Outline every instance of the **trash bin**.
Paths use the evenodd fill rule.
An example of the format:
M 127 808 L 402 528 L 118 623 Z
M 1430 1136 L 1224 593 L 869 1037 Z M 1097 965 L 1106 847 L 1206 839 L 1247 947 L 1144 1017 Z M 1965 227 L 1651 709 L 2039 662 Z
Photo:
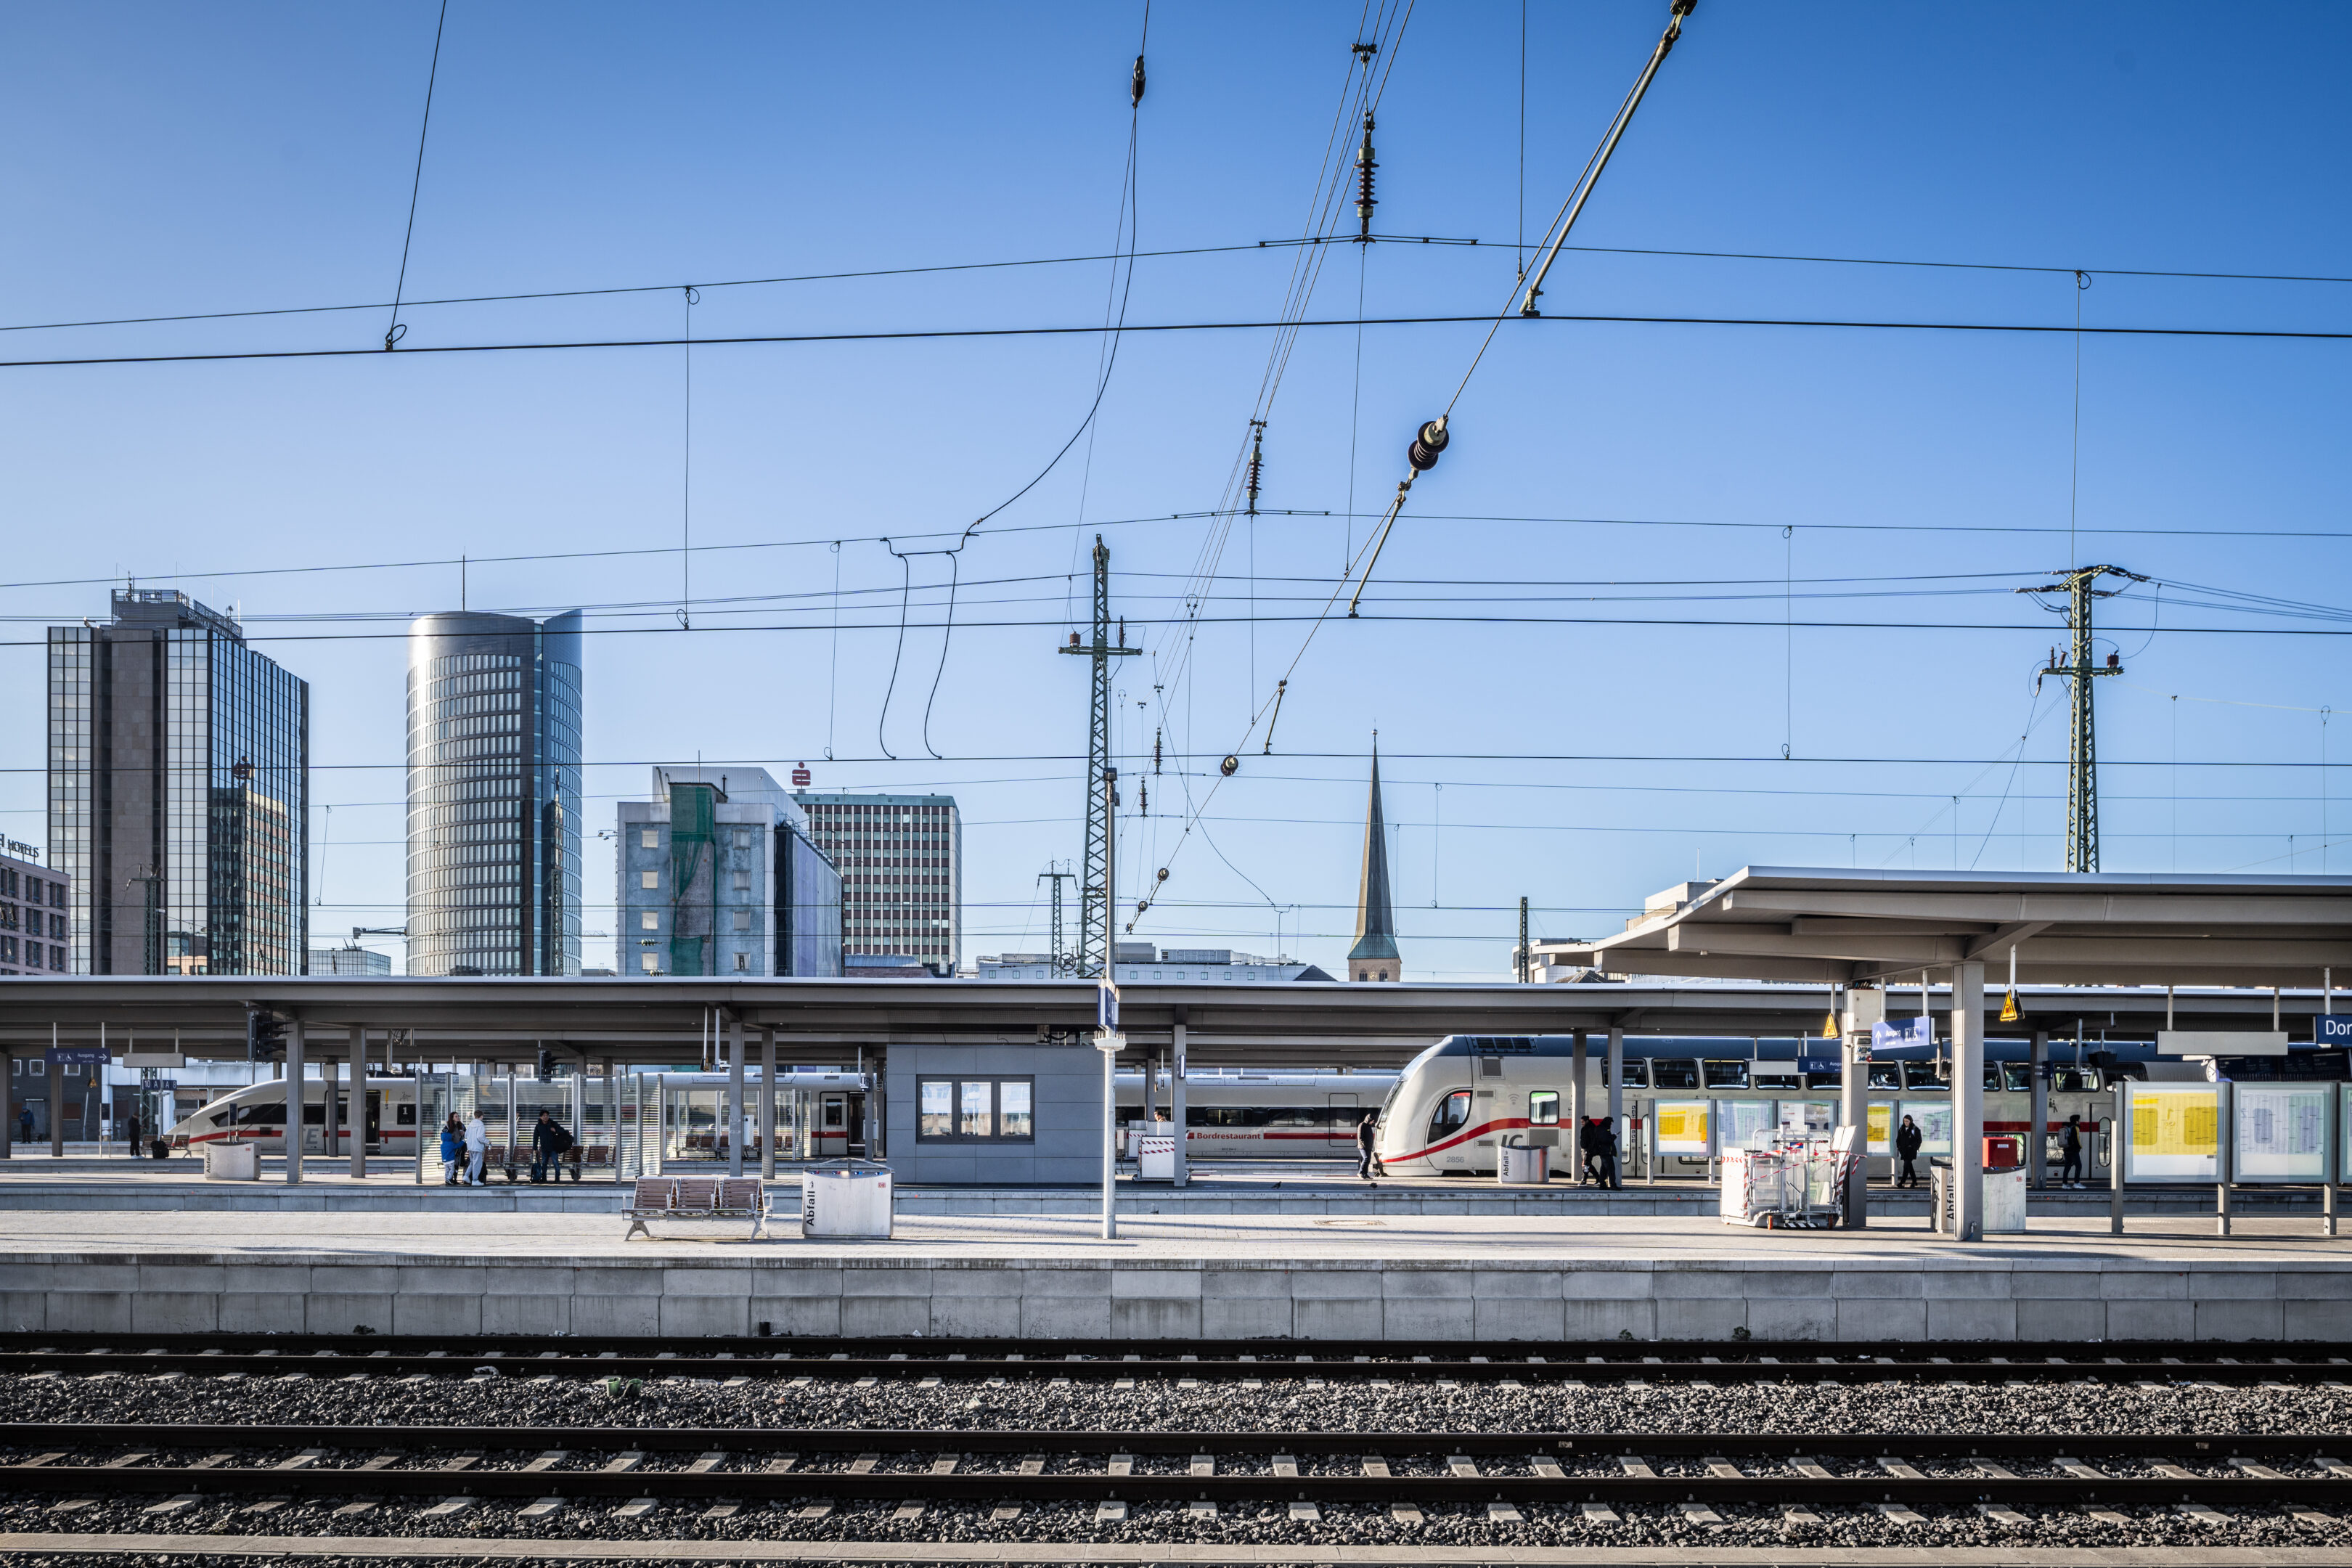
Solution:
M 1549 1178 L 1549 1147 L 1506 1142 L 1497 1149 L 1498 1165 L 1497 1177 L 1498 1184 L 1510 1185 L 1547 1184 Z
M 1987 1172 L 2008 1169 L 2021 1165 L 2020 1147 L 2022 1140 L 2013 1135 L 1989 1135 L 1982 1140 L 1982 1165 Z
M 259 1180 L 257 1146 L 250 1142 L 224 1143 L 209 1142 L 203 1146 L 205 1181 L 256 1181 Z
M 2021 1165 L 1985 1171 L 1982 1177 L 1984 1234 L 2021 1234 L 2027 1230 L 2025 1168 Z M 1931 1160 L 1931 1230 L 1945 1234 L 1956 1234 L 1953 1172 L 1948 1161 L 1939 1157 Z
M 805 1238 L 889 1238 L 893 1233 L 892 1173 L 887 1166 L 866 1161 L 844 1164 L 812 1167 L 803 1173 L 803 1234 Z

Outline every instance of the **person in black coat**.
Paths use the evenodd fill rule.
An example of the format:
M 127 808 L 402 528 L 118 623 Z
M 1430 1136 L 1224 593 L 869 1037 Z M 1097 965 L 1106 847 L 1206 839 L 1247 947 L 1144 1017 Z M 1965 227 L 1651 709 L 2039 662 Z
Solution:
M 1914 1163 L 1922 1146 L 1924 1135 L 1912 1117 L 1906 1114 L 1895 1139 L 1895 1150 L 1902 1165 L 1895 1186 L 1917 1186 L 1919 1178 Z
M 1356 1131 L 1359 1152 L 1359 1176 L 1370 1182 L 1372 1178 L 1372 1164 L 1376 1144 L 1377 1126 L 1377 1112 L 1368 1111 L 1362 1118 Z
M 2084 1152 L 2081 1118 L 2078 1113 L 2070 1115 L 2060 1135 L 2062 1158 L 2062 1186 L 2082 1187 Z
M 1591 1152 L 1589 1161 L 1601 1185 L 1609 1190 L 1622 1190 L 1622 1183 L 1619 1173 L 1619 1139 L 1612 1118 L 1594 1118 L 1590 1121 Z
M 531 1179 L 534 1183 L 542 1182 L 551 1171 L 561 1176 L 556 1165 L 561 1156 L 572 1147 L 572 1139 L 547 1110 L 541 1110 L 532 1135 L 533 1163 Z

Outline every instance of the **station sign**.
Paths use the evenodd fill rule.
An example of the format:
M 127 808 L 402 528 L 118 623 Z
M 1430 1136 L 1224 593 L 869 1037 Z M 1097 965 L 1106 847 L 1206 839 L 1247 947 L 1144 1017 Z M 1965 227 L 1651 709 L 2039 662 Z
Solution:
M 2315 1043 L 2321 1046 L 2352 1046 L 2352 1014 L 2324 1014 L 2315 1018 Z
M 1103 1033 L 1113 1035 L 1119 1033 L 1119 994 L 1115 986 L 1107 982 L 1099 986 L 1097 995 L 1097 1026 Z
M 110 1060 L 110 1051 L 103 1046 L 76 1046 L 46 1047 L 46 1058 L 48 1064 L 55 1066 L 108 1066 Z
M 2288 1049 L 2288 1037 L 2284 1032 L 2261 1031 L 2203 1031 L 2159 1030 L 2157 1038 L 2157 1053 L 2160 1056 L 2215 1057 L 2284 1056 Z
M 1874 1024 L 1871 1030 L 1873 1049 L 1912 1047 L 1932 1050 L 1935 1038 L 1932 1016 L 1923 1014 Z

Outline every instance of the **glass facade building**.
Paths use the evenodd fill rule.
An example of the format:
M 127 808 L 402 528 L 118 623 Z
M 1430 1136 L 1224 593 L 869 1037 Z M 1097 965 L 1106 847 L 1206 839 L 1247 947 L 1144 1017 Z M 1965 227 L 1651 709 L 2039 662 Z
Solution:
M 407 972 L 413 975 L 577 975 L 581 967 L 581 754 L 582 617 L 574 611 L 541 622 L 509 616 L 461 612 L 424 616 L 412 624 L 407 695 Z
M 49 627 L 47 635 L 49 856 L 71 884 L 71 965 L 76 973 L 284 975 L 301 973 L 307 951 L 308 685 L 247 645 L 240 625 L 175 591 L 116 590 L 110 624 Z

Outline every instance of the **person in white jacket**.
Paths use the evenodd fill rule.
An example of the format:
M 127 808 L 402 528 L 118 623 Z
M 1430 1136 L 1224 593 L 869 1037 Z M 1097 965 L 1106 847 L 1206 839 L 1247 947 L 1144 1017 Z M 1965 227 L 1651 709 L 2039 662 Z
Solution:
M 466 1163 L 466 1184 L 484 1185 L 484 1168 L 487 1156 L 488 1132 L 486 1125 L 478 1113 L 468 1117 L 465 1131 Z

